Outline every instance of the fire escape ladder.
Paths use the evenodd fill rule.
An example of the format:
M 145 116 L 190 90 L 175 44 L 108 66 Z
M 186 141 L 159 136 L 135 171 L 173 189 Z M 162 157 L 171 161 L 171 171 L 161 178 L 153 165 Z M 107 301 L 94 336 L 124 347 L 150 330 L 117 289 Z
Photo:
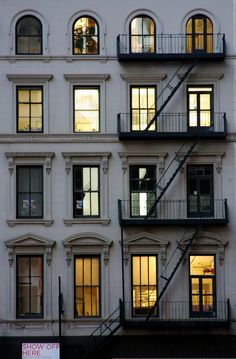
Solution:
M 164 283 L 155 303 L 151 309 L 150 310 L 146 318 L 147 322 L 154 312 L 165 292 L 175 274 L 183 260 L 188 251 L 199 232 L 201 227 L 201 225 L 199 225 L 195 230 L 191 237 L 190 237 L 184 245 L 178 243 L 169 260 L 162 272 L 158 280 L 158 285 L 160 285 L 160 283 L 164 281 Z M 167 273 L 168 273 L 168 268 L 173 268 L 169 276 Z M 177 255 L 180 250 L 180 253 L 176 263 L 176 255 Z
M 119 307 L 114 310 L 97 328 L 81 343 L 81 353 L 82 351 L 81 359 L 90 359 L 94 357 L 97 353 L 97 351 L 101 349 L 104 345 L 106 345 L 110 338 L 121 326 L 121 316 L 122 304 L 120 300 Z
M 165 87 L 161 92 L 159 95 L 157 100 L 163 95 L 164 95 L 166 91 L 171 92 L 167 96 L 163 103 L 155 114 L 151 121 L 149 123 L 144 131 L 148 131 L 154 122 L 156 122 L 158 117 L 164 109 L 168 103 L 174 95 L 185 80 L 197 63 L 198 63 L 199 59 L 197 59 L 190 63 L 187 69 L 184 74 L 180 77 L 179 81 L 176 84 L 176 79 L 179 76 L 182 69 L 183 65 L 180 66 L 171 78 Z
M 199 140 L 199 138 L 197 138 L 191 145 L 183 155 L 182 153 L 186 144 L 184 143 L 175 154 L 175 155 L 170 163 L 159 180 L 156 184 L 156 188 L 160 191 L 154 203 L 150 209 L 148 213 L 144 218 L 144 220 L 146 220 L 151 216 L 155 209 L 157 205 L 173 181 L 176 176 L 177 175 L 192 152 Z M 165 185 L 161 185 L 163 179 L 164 179 L 167 174 L 169 170 L 171 170 L 173 166 L 177 161 L 177 166 Z

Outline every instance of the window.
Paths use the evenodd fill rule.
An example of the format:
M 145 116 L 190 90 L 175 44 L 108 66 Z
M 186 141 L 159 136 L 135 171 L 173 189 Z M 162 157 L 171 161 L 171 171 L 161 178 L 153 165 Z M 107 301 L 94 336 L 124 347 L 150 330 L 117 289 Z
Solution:
M 132 86 L 131 89 L 131 127 L 132 131 L 138 131 L 145 130 L 149 123 L 153 118 L 155 114 L 156 106 L 156 87 L 152 86 L 147 86 L 149 87 L 144 86 L 140 87 L 136 86 Z M 155 130 L 155 123 L 150 126 L 149 130 Z
M 143 15 L 135 17 L 131 22 L 130 25 L 130 44 L 131 52 L 134 53 L 151 53 L 155 52 L 155 23 L 150 17 Z
M 131 208 L 131 216 L 146 216 L 150 210 L 155 201 L 156 186 L 156 167 L 152 165 L 148 166 L 130 166 L 130 186 Z
M 42 54 L 42 26 L 40 21 L 36 17 L 27 15 L 19 19 L 16 25 L 16 54 L 21 55 L 38 55 Z
M 89 216 L 93 216 L 98 217 L 100 213 L 99 206 L 99 166 L 74 166 L 73 171 L 74 169 L 73 175 L 74 181 L 73 185 L 74 191 L 73 200 L 74 206 L 73 204 L 74 217 Z
M 157 299 L 157 256 L 151 255 L 133 255 L 132 258 L 132 316 L 146 316 L 154 305 Z
M 99 87 L 74 87 L 74 132 L 98 132 L 99 130 L 100 104 L 100 100 Z
M 17 93 L 17 132 L 43 132 L 43 87 L 18 87 L 18 85 L 16 89 Z
M 98 25 L 95 19 L 91 17 L 85 16 L 78 18 L 74 23 L 73 28 L 73 54 L 78 55 L 85 54 L 90 55 L 99 54 L 99 30 Z
M 187 21 L 186 28 L 186 43 L 187 53 L 213 53 L 213 26 L 211 20 L 207 17 L 203 15 L 199 14 L 192 17 Z
M 212 316 L 216 314 L 216 287 L 215 264 L 215 257 L 212 255 L 190 255 L 190 316 Z
M 16 302 L 17 306 L 16 313 L 17 311 L 17 318 L 42 318 L 43 316 L 43 256 L 36 256 L 28 255 L 26 256 L 17 256 L 17 292 L 17 298 Z
M 101 311 L 100 308 L 100 256 L 75 256 L 75 301 L 74 299 L 75 306 L 75 317 L 88 316 L 100 316 Z
M 214 203 L 213 198 L 214 200 L 213 183 L 213 165 L 198 165 L 194 166 L 190 165 L 187 168 L 187 179 L 188 181 L 187 185 L 188 197 L 188 217 L 214 217 Z
M 213 118 L 213 86 L 188 86 L 188 97 L 187 101 L 188 107 L 188 122 L 189 130 L 194 131 L 194 129 L 198 129 L 201 128 L 201 130 L 208 129 L 212 126 Z
M 43 166 L 17 166 L 17 218 L 43 218 Z

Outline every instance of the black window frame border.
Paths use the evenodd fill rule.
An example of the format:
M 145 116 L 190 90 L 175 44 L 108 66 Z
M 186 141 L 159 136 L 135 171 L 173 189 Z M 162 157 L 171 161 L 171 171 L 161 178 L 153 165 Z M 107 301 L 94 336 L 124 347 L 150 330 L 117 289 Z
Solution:
M 45 290 L 44 282 L 45 278 L 44 277 L 44 255 L 40 254 L 17 254 L 16 257 L 16 319 L 40 319 L 44 318 L 44 288 Z M 42 312 L 38 315 L 34 315 L 20 316 L 18 314 L 18 305 L 19 301 L 18 292 L 18 271 L 19 273 L 18 258 L 21 257 L 33 258 L 34 257 L 41 258 L 42 268 L 42 288 L 41 305 Z
M 94 254 L 90 253 L 92 254 L 75 254 L 74 257 L 74 270 L 73 274 L 74 278 L 74 301 L 73 299 L 74 305 L 74 317 L 75 319 L 86 318 L 101 318 L 102 316 L 102 303 L 101 299 L 102 295 L 101 290 L 102 286 L 101 279 L 101 268 L 102 270 L 101 263 L 101 255 L 99 254 Z M 79 258 L 89 258 L 90 260 L 93 258 L 98 258 L 99 262 L 99 315 L 88 315 L 90 316 L 82 315 L 83 316 L 76 315 L 76 259 Z M 84 281 L 84 277 L 83 275 L 83 279 Z M 90 287 L 92 287 L 91 284 Z
M 131 26 L 133 20 L 137 18 L 148 18 L 153 21 L 154 27 L 154 34 L 152 35 L 145 35 L 148 36 L 153 36 L 154 38 L 154 51 L 150 53 L 157 54 L 156 36 L 157 37 L 156 23 L 154 19 L 150 16 L 146 14 L 138 14 L 131 19 L 129 25 L 129 53 L 132 54 L 141 54 L 145 55 L 150 54 L 147 52 L 133 52 L 132 49 L 132 40 L 131 42 L 132 36 L 142 36 L 142 39 L 144 35 L 145 34 L 132 35 Z M 143 23 L 142 25 L 142 32 L 143 30 Z M 142 40 L 142 45 L 143 43 L 143 39 Z
M 31 220 L 38 219 L 43 219 L 44 217 L 44 166 L 42 165 L 29 165 L 25 164 L 27 165 L 16 165 L 16 219 L 33 219 Z M 41 168 L 42 172 L 42 215 L 40 216 L 19 216 L 18 209 L 18 203 L 19 205 L 18 197 L 18 169 L 21 168 Z M 32 192 L 27 192 L 30 193 Z
M 43 55 L 43 25 L 41 21 L 37 16 L 29 14 L 25 14 L 27 15 L 24 15 L 18 19 L 15 25 L 15 53 L 16 55 L 27 56 L 34 56 Z M 17 33 L 17 28 L 19 24 L 19 22 L 23 19 L 28 17 L 29 18 L 33 18 L 37 20 L 39 22 L 41 30 L 41 34 L 40 39 L 41 37 L 40 48 L 40 52 L 38 53 L 22 53 L 18 51 L 18 39 L 19 35 Z M 37 37 L 35 36 L 29 36 L 28 34 L 28 37 Z
M 35 134 L 40 133 L 44 133 L 44 86 L 40 85 L 39 86 L 35 85 L 31 86 L 23 85 L 24 86 L 18 85 L 16 85 L 16 132 L 21 134 L 24 133 L 28 134 L 33 133 Z M 18 109 L 19 101 L 19 90 L 22 90 L 20 89 L 32 90 L 36 89 L 41 90 L 42 98 L 42 103 L 41 101 L 42 107 L 42 130 L 40 131 L 20 131 L 19 128 L 19 113 Z M 30 118 L 30 124 L 31 122 L 31 116 Z M 30 102 L 29 104 L 31 104 Z
M 72 26 L 72 52 L 73 56 L 95 56 L 100 55 L 100 30 L 98 21 L 92 16 L 88 15 L 84 14 L 86 15 L 82 15 L 75 19 Z M 97 53 L 95 54 L 91 54 L 85 53 L 77 54 L 75 53 L 74 38 L 74 27 L 76 22 L 82 18 L 90 18 L 95 21 L 97 26 L 97 30 L 98 34 L 94 36 L 97 36 Z M 82 36 L 84 36 L 83 34 Z

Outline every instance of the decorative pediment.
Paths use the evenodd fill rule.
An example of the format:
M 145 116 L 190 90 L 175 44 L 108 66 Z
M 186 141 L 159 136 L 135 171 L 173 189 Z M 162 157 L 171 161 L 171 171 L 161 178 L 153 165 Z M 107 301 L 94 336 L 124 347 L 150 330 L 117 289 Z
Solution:
M 27 233 L 27 234 L 19 236 L 9 240 L 5 241 L 5 245 L 7 246 L 8 250 L 8 258 L 10 265 L 12 265 L 14 258 L 14 253 L 18 251 L 19 253 L 19 250 L 22 254 L 24 249 L 27 250 L 27 254 L 30 251 L 34 255 L 35 251 L 37 247 L 37 250 L 41 250 L 41 252 L 46 253 L 46 260 L 48 265 L 52 264 L 51 263 L 51 257 L 52 247 L 54 246 L 55 242 L 55 241 L 30 233 Z
M 217 249 L 219 253 L 219 260 L 220 264 L 223 264 L 224 258 L 224 249 L 228 242 L 228 240 L 224 238 L 222 238 L 217 234 L 210 232 L 204 231 L 200 231 L 192 244 L 192 247 L 201 247 L 205 246 L 210 247 L 215 247 L 216 251 Z M 193 233 L 192 234 L 188 234 L 183 237 L 179 242 L 179 244 L 184 246 L 189 240 L 192 237 Z
M 125 264 L 127 264 L 129 256 L 129 253 L 132 252 L 132 248 L 137 250 L 141 249 L 143 251 L 145 247 L 148 251 L 149 247 L 152 251 L 156 249 L 156 251 L 161 253 L 161 261 L 164 266 L 166 259 L 166 249 L 169 243 L 169 241 L 160 238 L 151 234 L 143 232 L 142 232 L 125 239 L 124 238 L 123 245 L 123 252 Z
M 72 253 L 80 253 L 82 248 L 89 252 L 94 253 L 103 253 L 104 257 L 104 261 L 106 265 L 107 264 L 109 259 L 109 248 L 113 242 L 105 236 L 92 233 L 81 233 L 79 234 L 75 234 L 63 240 L 63 245 L 65 246 L 66 250 L 66 260 L 68 265 L 70 265 L 72 258 Z

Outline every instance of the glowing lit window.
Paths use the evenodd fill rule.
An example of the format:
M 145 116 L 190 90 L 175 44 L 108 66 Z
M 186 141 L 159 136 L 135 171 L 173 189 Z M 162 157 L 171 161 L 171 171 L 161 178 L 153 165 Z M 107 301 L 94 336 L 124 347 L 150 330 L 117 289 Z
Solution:
M 16 92 L 17 90 L 17 132 L 43 132 L 43 87 L 17 87 Z
M 80 54 L 78 55 L 84 54 L 91 55 L 100 53 L 99 52 L 99 42 L 98 25 L 95 19 L 91 17 L 80 17 L 80 18 L 76 20 L 73 26 L 73 54 Z
M 100 257 L 96 256 L 75 256 L 75 301 L 74 299 L 75 306 L 75 317 L 88 316 L 100 316 Z
M 36 17 L 32 16 L 24 16 L 17 22 L 16 27 L 16 54 L 21 55 L 19 54 L 26 55 L 37 55 L 42 54 L 42 26 L 40 21 Z
M 211 316 L 215 315 L 216 311 L 216 288 L 215 265 L 215 257 L 212 255 L 191 255 L 190 258 L 190 312 L 192 316 Z
M 74 90 L 74 132 L 99 132 L 100 103 L 99 88 L 81 87 L 75 87 Z
M 156 106 L 156 87 L 138 87 L 134 86 L 136 87 L 131 87 L 131 125 L 132 131 L 138 131 L 145 130 L 148 125 L 153 118 L 155 114 Z M 149 130 L 155 130 L 155 123 L 150 126 Z
M 156 195 L 155 196 L 156 190 L 156 173 L 155 175 L 156 170 L 156 166 L 130 166 L 130 186 L 131 208 L 131 216 L 146 216 L 153 205 L 155 201 Z
M 74 166 L 74 198 L 73 202 L 74 202 L 73 208 L 74 212 L 74 217 L 89 216 L 93 216 L 98 217 L 99 215 L 99 171 L 99 166 Z
M 190 129 L 198 128 L 199 127 L 204 128 L 208 128 L 212 125 L 213 111 L 213 86 L 202 86 L 196 87 L 188 86 L 188 116 L 189 122 L 188 124 Z
M 141 255 L 139 256 L 132 256 L 132 311 L 134 316 L 138 316 L 147 315 L 150 310 L 156 302 L 157 298 L 157 257 L 150 255 Z
M 187 53 L 201 52 L 212 53 L 213 51 L 213 26 L 211 20 L 207 17 L 203 15 L 195 15 L 189 19 L 186 25 L 186 49 Z
M 17 276 L 16 291 L 17 301 L 16 299 L 17 307 L 17 318 L 38 318 L 43 316 L 43 256 L 17 256 Z
M 134 18 L 131 22 L 130 27 L 130 42 L 131 52 L 134 53 L 151 53 L 155 52 L 155 24 L 153 20 L 149 17 L 147 16 L 139 16 Z

